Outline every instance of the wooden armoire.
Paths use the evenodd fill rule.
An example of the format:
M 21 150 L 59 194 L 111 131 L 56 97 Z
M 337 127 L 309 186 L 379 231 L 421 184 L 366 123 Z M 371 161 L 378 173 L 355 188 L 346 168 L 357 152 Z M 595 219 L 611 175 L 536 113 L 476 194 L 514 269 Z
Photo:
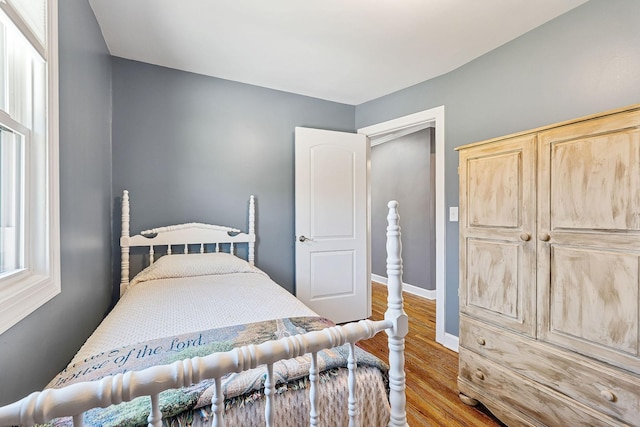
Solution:
M 640 105 L 616 110 L 460 147 L 459 151 L 460 203 L 460 335 L 458 384 L 461 399 L 470 405 L 480 401 L 508 426 L 603 426 L 640 425 Z

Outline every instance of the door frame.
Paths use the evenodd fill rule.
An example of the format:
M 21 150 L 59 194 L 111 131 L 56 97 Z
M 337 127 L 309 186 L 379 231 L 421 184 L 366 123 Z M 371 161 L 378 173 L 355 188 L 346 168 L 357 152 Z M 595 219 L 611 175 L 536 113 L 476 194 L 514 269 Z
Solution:
M 436 341 L 448 348 L 457 351 L 459 346 L 457 337 L 445 333 L 446 283 L 446 242 L 445 235 L 446 231 L 445 212 L 445 175 L 444 171 L 445 165 L 445 125 L 444 120 L 445 110 L 444 105 L 430 109 L 418 112 L 358 129 L 357 133 L 367 135 L 370 140 L 371 146 L 386 142 L 431 126 L 435 126 L 435 183 L 436 189 L 435 202 L 436 258 Z

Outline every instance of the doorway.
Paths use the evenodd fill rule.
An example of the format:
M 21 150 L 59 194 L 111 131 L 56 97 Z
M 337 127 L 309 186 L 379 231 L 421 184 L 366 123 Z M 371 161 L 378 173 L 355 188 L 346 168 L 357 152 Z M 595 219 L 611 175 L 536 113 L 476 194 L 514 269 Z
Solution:
M 373 143 L 371 149 L 369 178 L 370 186 L 371 269 L 373 281 L 384 282 L 386 275 L 386 251 L 385 232 L 387 224 L 387 201 L 392 200 L 399 201 L 400 219 L 402 229 L 403 269 L 403 287 L 405 291 L 433 300 L 436 300 L 435 259 L 435 172 L 435 144 L 434 127 L 428 127 L 382 143 Z
M 445 142 L 444 127 L 444 106 L 434 108 L 359 129 L 358 133 L 368 136 L 372 145 L 400 137 L 433 126 L 435 130 L 435 206 L 436 258 L 435 266 L 436 274 L 436 341 L 448 348 L 457 351 L 457 337 L 447 335 L 444 328 L 446 303 L 445 296 L 445 248 L 445 229 L 444 172 L 445 159 L 444 152 Z

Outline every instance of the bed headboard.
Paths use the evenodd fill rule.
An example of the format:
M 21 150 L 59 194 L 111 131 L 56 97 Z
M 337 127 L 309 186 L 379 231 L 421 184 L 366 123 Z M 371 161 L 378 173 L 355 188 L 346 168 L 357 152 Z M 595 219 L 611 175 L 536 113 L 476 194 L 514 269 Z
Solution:
M 249 217 L 248 232 L 244 233 L 237 229 L 229 227 L 202 223 L 189 223 L 166 226 L 142 231 L 139 235 L 130 236 L 130 204 L 128 191 L 124 189 L 122 198 L 121 235 L 120 243 L 121 249 L 121 270 L 120 297 L 126 292 L 130 279 L 130 271 L 129 256 L 131 247 L 149 247 L 149 264 L 154 262 L 155 247 L 161 246 L 166 248 L 166 254 L 170 255 L 174 253 L 204 253 L 206 245 L 215 245 L 215 252 L 219 252 L 223 244 L 229 244 L 229 252 L 233 254 L 235 245 L 239 243 L 248 243 L 247 261 L 254 266 L 255 254 L 255 202 L 253 194 L 249 201 Z

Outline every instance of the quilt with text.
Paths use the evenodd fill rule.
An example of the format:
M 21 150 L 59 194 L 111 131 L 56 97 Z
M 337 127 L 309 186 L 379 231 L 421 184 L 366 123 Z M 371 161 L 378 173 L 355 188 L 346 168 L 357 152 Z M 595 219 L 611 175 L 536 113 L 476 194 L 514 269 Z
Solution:
M 48 388 L 60 388 L 77 382 L 98 380 L 106 376 L 140 370 L 156 365 L 170 364 L 176 361 L 217 352 L 225 352 L 244 345 L 255 344 L 284 337 L 323 329 L 334 325 L 331 321 L 320 317 L 295 317 L 226 327 L 158 339 L 110 350 L 71 364 L 49 383 Z M 162 392 L 159 397 L 163 419 L 176 421 L 180 425 L 189 425 L 194 414 L 206 413 L 211 404 L 215 389 L 214 378 L 191 386 Z M 125 426 L 146 425 L 150 409 L 150 397 L 141 397 L 128 402 L 106 408 L 96 408 L 85 413 L 85 424 L 100 426 Z M 222 380 L 222 388 L 227 409 L 234 405 L 241 405 L 263 398 L 264 383 L 266 375 L 266 366 L 261 366 L 244 372 L 228 374 Z M 301 357 L 277 362 L 273 368 L 277 394 L 287 390 L 306 387 L 311 360 L 310 354 Z M 338 368 L 346 367 L 350 347 L 347 345 L 318 353 L 318 367 L 321 371 L 320 382 L 328 380 Z M 379 368 L 385 375 L 388 369 L 384 363 L 372 355 L 356 347 L 357 365 Z M 61 418 L 53 421 L 50 425 L 57 426 L 71 425 L 71 418 Z

